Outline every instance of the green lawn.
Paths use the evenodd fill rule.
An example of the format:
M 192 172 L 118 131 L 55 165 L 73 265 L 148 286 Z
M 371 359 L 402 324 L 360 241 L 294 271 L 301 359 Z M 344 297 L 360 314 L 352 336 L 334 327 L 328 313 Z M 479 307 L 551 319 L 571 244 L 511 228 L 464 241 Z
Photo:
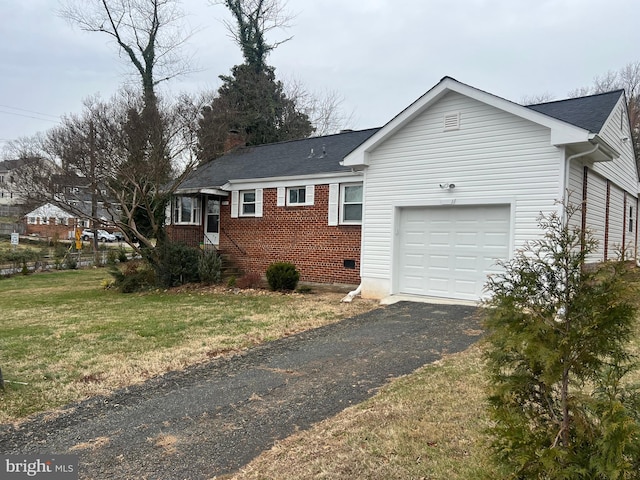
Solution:
M 111 278 L 104 269 L 61 271 L 0 279 L 0 367 L 7 383 L 5 394 L 0 393 L 0 424 L 92 395 L 107 393 L 115 388 L 143 381 L 147 378 L 202 361 L 215 356 L 337 320 L 374 307 L 374 302 L 339 303 L 340 294 L 283 295 L 259 291 L 237 294 L 198 289 L 184 289 L 178 292 L 159 291 L 140 294 L 122 294 L 102 286 Z

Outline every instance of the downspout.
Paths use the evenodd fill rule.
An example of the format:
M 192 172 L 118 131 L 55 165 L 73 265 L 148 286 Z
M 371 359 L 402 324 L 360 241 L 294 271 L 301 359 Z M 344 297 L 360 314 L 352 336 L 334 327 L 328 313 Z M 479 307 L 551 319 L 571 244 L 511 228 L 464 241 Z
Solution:
M 362 282 L 354 291 L 351 291 L 340 301 L 346 303 L 351 303 L 354 297 L 360 295 L 362 288 Z

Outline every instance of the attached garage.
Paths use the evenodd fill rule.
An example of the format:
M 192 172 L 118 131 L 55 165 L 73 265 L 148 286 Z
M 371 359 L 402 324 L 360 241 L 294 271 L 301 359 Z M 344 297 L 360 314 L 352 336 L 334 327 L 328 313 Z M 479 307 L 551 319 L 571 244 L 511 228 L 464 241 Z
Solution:
M 470 300 L 476 300 L 481 296 L 488 274 L 499 270 L 496 264 L 496 259 L 508 259 L 510 251 L 510 205 L 493 205 L 432 206 L 428 207 L 406 207 L 399 210 L 399 236 L 396 253 L 398 293 Z
M 586 199 L 586 219 L 579 218 L 575 225 L 599 230 L 600 245 L 596 258 L 613 258 L 614 245 L 629 244 L 631 257 L 635 257 L 637 230 L 638 175 L 624 91 L 618 91 L 528 106 L 523 106 L 446 77 L 345 157 L 343 164 L 363 173 L 362 246 L 360 268 L 362 297 L 383 299 L 404 295 L 476 301 L 487 295 L 483 290 L 488 275 L 499 270 L 495 260 L 510 258 L 528 242 L 540 238 L 539 214 L 564 213 L 562 202 L 571 191 L 578 200 Z

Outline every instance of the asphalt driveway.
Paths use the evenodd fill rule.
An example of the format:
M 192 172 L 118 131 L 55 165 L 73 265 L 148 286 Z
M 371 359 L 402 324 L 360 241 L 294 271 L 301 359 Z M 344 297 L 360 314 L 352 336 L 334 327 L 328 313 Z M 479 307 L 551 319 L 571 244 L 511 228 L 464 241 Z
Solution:
M 0 426 L 0 453 L 9 454 L 75 453 L 80 455 L 80 478 L 103 479 L 205 479 L 237 470 L 278 440 L 370 397 L 391 378 L 407 374 L 445 354 L 464 350 L 478 339 L 481 332 L 475 307 L 400 302 L 334 324 L 269 343 L 229 358 L 216 359 L 181 372 L 173 372 L 140 385 L 119 391 L 108 397 L 99 397 L 69 406 L 56 416 L 43 415 L 16 428 L 8 425 Z

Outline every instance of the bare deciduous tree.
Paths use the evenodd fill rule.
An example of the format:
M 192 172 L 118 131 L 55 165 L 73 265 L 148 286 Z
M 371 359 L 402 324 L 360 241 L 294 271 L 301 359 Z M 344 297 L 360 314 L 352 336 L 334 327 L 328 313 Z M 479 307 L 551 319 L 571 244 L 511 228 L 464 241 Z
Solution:
M 555 96 L 549 92 L 543 92 L 545 93 L 534 95 L 529 95 L 522 97 L 519 103 L 522 105 L 533 105 L 548 102 L 553 100 Z
M 87 99 L 82 114 L 64 117 L 61 125 L 47 132 L 37 158 L 21 169 L 19 193 L 33 204 L 52 203 L 80 218 L 89 219 L 95 228 L 105 223 L 116 227 L 123 232 L 127 240 L 139 254 L 144 254 L 154 267 L 158 264 L 155 239 L 162 239 L 166 201 L 174 189 L 195 164 L 196 124 L 201 105 L 187 95 L 182 95 L 171 105 L 157 104 L 165 140 L 163 147 L 167 162 L 172 167 L 168 175 L 160 164 L 135 160 L 147 147 L 145 126 L 141 118 L 144 103 L 139 95 L 123 90 L 108 103 L 95 98 Z M 78 186 L 91 197 L 89 209 L 76 192 L 67 187 Z M 166 176 L 175 179 L 167 183 Z M 34 150 L 23 151 L 21 156 Z
M 121 51 L 126 55 L 140 77 L 146 106 L 155 100 L 155 87 L 158 83 L 188 72 L 189 68 L 184 58 L 180 53 L 181 48 L 190 35 L 179 22 L 183 15 L 176 0 L 65 0 L 59 14 L 71 23 L 88 32 L 99 32 L 105 34 L 115 41 Z
M 350 128 L 353 118 L 353 113 L 346 113 L 342 108 L 344 99 L 338 92 L 334 91 L 328 90 L 321 94 L 314 92 L 310 92 L 298 79 L 290 79 L 284 82 L 284 87 L 286 95 L 296 104 L 298 110 L 306 114 L 314 127 L 315 128 L 314 135 L 321 136 L 336 133 L 341 130 Z

